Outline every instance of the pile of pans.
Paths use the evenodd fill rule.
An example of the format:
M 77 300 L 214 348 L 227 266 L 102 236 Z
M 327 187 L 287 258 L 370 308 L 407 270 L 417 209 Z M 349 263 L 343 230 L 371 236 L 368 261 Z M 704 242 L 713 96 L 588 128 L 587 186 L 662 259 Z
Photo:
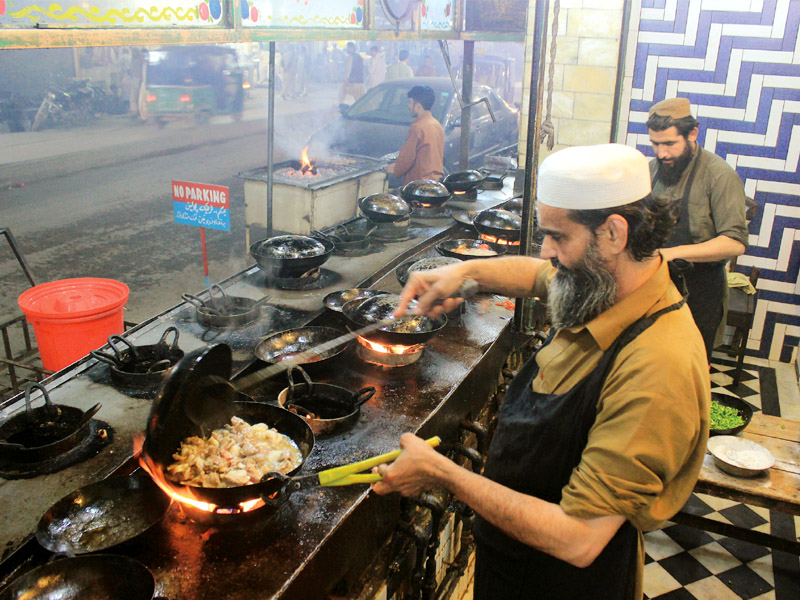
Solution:
M 269 295 L 259 300 L 236 296 L 228 296 L 220 286 L 215 284 L 209 290 L 207 300 L 203 300 L 196 296 L 186 293 L 182 295 L 183 299 L 196 307 L 196 316 L 198 323 L 205 327 L 215 329 L 222 329 L 242 327 L 254 322 L 259 319 L 261 306 L 269 299 Z M 214 290 L 218 292 L 218 296 L 213 295 Z
M 93 357 L 110 365 L 111 380 L 119 385 L 139 389 L 144 389 L 157 386 L 165 374 L 185 353 L 178 347 L 179 331 L 174 327 L 167 327 L 158 342 L 154 344 L 136 346 L 124 337 L 117 335 L 111 335 L 108 339 L 108 344 L 114 354 L 97 350 L 89 352 Z M 173 342 L 168 342 L 169 334 L 173 334 Z M 121 350 L 118 345 L 124 346 Z

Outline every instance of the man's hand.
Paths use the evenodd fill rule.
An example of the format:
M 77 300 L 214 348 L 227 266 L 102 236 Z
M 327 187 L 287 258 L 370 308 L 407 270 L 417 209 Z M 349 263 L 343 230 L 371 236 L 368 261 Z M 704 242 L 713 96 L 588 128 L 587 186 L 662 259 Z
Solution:
M 393 162 L 389 164 L 384 168 L 385 172 L 391 175 L 395 174 L 394 173 L 394 171 L 395 163 Z
M 460 263 L 425 271 L 410 272 L 408 280 L 401 293 L 401 298 L 393 316 L 399 317 L 404 315 L 411 299 L 417 298 L 417 306 L 414 311 L 415 314 L 422 314 L 434 317 L 453 310 L 464 300 L 459 298 L 453 298 L 468 277 L 465 271 L 468 260 Z
M 422 439 L 410 433 L 406 433 L 400 437 L 400 446 L 403 451 L 397 459 L 390 464 L 380 465 L 372 470 L 382 476 L 383 480 L 370 485 L 376 493 L 383 495 L 393 492 L 398 492 L 404 496 L 412 496 L 436 487 L 439 482 L 437 474 L 441 469 L 440 465 L 443 461 L 450 463 L 449 459 L 441 455 Z

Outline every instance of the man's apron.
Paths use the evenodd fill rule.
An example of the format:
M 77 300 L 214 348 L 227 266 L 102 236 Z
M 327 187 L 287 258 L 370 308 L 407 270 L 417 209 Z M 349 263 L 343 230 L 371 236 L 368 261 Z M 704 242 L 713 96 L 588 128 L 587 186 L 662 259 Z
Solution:
M 596 419 L 600 390 L 618 352 L 664 313 L 681 308 L 683 300 L 639 320 L 626 329 L 603 355 L 595 369 L 566 394 L 541 394 L 532 392 L 531 384 L 539 371 L 534 354 L 509 385 L 500 410 L 498 425 L 488 453 L 485 476 L 494 481 L 522 493 L 557 504 L 586 446 L 589 432 Z M 515 599 L 558 600 L 629 600 L 633 591 L 639 533 L 627 520 L 592 564 L 585 568 L 578 568 L 515 540 L 479 516 L 475 525 L 477 552 L 474 599 L 479 600 Z
M 727 284 L 724 260 L 715 262 L 693 262 L 693 269 L 683 272 L 688 293 L 687 303 L 703 339 L 709 362 L 714 345 L 716 334 L 724 312 L 725 295 Z M 701 158 L 702 149 L 698 144 L 698 151 L 682 197 L 679 201 L 679 219 L 664 247 L 694 244 L 690 231 L 689 197 L 695 174 Z M 658 171 L 652 181 L 654 186 L 659 176 Z

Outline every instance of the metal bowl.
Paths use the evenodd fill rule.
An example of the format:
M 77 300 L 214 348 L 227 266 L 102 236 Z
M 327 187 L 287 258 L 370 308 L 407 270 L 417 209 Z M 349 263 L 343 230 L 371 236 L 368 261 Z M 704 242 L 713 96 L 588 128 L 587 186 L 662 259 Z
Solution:
M 388 294 L 388 292 L 366 288 L 354 288 L 350 289 L 333 292 L 325 296 L 323 302 L 326 307 L 336 312 L 342 312 L 343 305 L 350 301 L 364 299 L 380 295 Z
M 415 260 L 405 262 L 395 268 L 395 273 L 398 280 L 403 286 L 407 283 L 410 271 L 421 271 L 434 269 L 445 265 L 458 263 L 461 261 L 457 258 L 441 256 L 443 257 L 431 257 Z
M 773 455 L 764 447 L 748 439 L 735 436 L 716 436 L 709 439 L 707 447 L 714 458 L 715 464 L 722 470 L 732 475 L 746 477 L 753 477 L 759 475 L 774 465 L 775 460 Z
M 409 216 L 412 211 L 406 201 L 396 195 L 387 193 L 376 193 L 364 197 L 358 200 L 358 206 L 362 213 L 366 215 L 370 220 L 377 222 L 392 222 L 401 220 Z
M 403 199 L 409 202 L 423 203 L 435 206 L 442 204 L 450 198 L 450 192 L 446 186 L 440 182 L 432 180 L 417 180 L 407 183 L 400 191 L 401 195 Z

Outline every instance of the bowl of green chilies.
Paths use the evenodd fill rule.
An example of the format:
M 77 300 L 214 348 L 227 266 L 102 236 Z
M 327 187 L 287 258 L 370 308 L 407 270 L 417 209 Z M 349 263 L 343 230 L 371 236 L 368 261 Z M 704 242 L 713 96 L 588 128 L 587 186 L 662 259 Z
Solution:
M 712 396 L 710 422 L 710 435 L 734 435 L 742 431 L 751 421 L 753 414 L 753 409 L 749 404 L 737 397 L 731 395 L 712 392 Z

